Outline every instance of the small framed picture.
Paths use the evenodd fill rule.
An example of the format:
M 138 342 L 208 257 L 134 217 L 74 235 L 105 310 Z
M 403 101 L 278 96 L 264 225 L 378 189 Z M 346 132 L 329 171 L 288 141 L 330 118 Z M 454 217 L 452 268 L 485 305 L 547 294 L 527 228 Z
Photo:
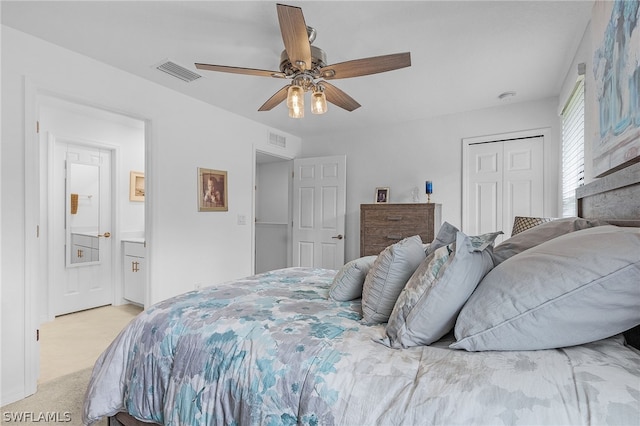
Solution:
M 388 203 L 389 197 L 389 188 L 387 187 L 377 187 L 375 191 L 375 203 Z
M 227 171 L 222 171 L 202 168 L 198 168 L 198 211 L 228 211 L 227 196 Z
M 130 171 L 130 201 L 144 201 L 145 191 L 145 178 L 143 172 Z

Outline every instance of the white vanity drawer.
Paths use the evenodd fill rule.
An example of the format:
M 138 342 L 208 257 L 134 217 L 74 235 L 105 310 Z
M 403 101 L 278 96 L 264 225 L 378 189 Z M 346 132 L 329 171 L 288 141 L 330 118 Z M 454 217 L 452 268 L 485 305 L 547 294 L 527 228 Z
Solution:
M 124 298 L 139 305 L 144 305 L 145 295 L 145 268 L 146 266 L 144 257 L 145 255 L 145 244 L 142 242 L 123 241 L 123 284 Z

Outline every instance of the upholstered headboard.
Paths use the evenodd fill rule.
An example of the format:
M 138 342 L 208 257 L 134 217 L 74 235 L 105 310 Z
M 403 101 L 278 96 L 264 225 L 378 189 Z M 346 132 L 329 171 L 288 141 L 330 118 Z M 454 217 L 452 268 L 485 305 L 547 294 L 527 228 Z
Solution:
M 636 227 L 640 227 L 640 162 L 578 188 L 576 192 L 578 207 L 578 213 L 579 217 L 602 219 L 614 225 Z M 640 349 L 640 325 L 626 332 L 625 336 L 630 345 Z

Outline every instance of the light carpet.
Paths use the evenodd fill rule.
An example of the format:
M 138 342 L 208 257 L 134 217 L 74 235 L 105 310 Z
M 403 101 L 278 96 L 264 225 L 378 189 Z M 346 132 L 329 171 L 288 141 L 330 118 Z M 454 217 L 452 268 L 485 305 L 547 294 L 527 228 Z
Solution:
M 31 425 L 41 426 L 46 425 L 83 425 L 82 418 L 82 409 L 85 392 L 90 378 L 91 367 L 39 384 L 36 394 L 1 408 L 2 416 L 0 420 L 0 424 L 14 424 L 22 426 Z M 105 419 L 93 425 L 106 426 L 109 422 Z

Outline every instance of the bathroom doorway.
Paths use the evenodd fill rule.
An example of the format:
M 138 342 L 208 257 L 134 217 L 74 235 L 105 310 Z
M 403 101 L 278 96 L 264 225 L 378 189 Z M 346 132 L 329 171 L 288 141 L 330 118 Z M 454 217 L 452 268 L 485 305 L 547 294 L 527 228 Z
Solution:
M 39 93 L 38 98 L 38 115 L 40 142 L 40 192 L 41 216 L 48 218 L 42 221 L 41 235 L 42 239 L 41 253 L 47 260 L 47 270 L 42 272 L 43 276 L 39 302 L 40 322 L 51 321 L 55 316 L 108 304 L 118 305 L 127 302 L 123 299 L 121 257 L 121 240 L 128 238 L 145 238 L 145 202 L 130 199 L 130 172 L 145 174 L 145 121 L 55 96 Z M 90 173 L 102 175 L 97 184 L 87 177 Z M 94 214 L 98 200 L 108 204 Z M 75 213 L 72 212 L 71 196 L 75 196 Z M 95 223 L 89 223 L 86 217 L 90 215 Z M 61 303 L 65 299 L 74 303 Z M 106 199 L 99 194 L 108 194 Z

